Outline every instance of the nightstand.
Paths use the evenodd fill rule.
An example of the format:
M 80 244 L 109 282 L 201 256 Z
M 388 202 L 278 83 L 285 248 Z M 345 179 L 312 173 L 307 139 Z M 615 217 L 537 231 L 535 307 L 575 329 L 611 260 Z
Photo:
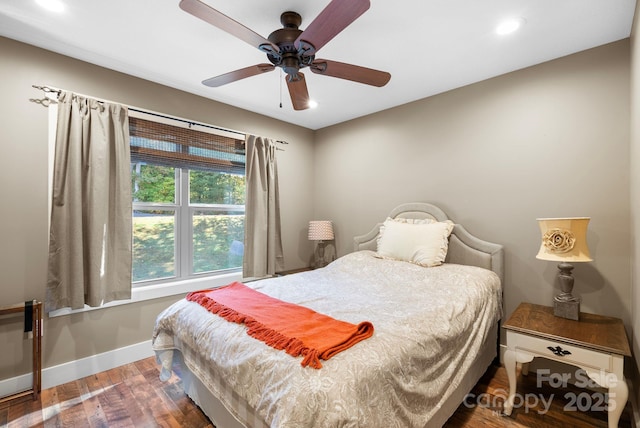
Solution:
M 511 415 L 514 405 L 516 390 L 516 363 L 523 363 L 523 373 L 527 373 L 528 365 L 536 356 L 569 364 L 583 369 L 589 378 L 603 388 L 608 388 L 609 400 L 605 403 L 608 410 L 608 427 L 617 427 L 619 419 L 628 399 L 628 388 L 623 374 L 624 356 L 632 356 L 623 323 L 620 319 L 585 313 L 581 313 L 578 321 L 553 316 L 553 308 L 522 302 L 503 326 L 506 331 L 506 350 L 504 356 L 504 362 L 509 381 L 509 394 L 504 405 L 504 414 Z

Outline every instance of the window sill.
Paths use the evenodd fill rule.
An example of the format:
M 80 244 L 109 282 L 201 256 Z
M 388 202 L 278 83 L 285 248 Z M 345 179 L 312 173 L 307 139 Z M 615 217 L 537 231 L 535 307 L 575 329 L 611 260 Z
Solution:
M 228 272 L 220 275 L 194 278 L 135 288 L 132 289 L 132 295 L 130 300 L 120 300 L 110 302 L 98 307 L 92 307 L 86 306 L 81 309 L 62 308 L 48 313 L 50 318 L 72 314 L 85 312 L 149 300 L 182 294 L 207 288 L 211 288 L 223 286 L 235 281 L 243 281 L 242 272 Z

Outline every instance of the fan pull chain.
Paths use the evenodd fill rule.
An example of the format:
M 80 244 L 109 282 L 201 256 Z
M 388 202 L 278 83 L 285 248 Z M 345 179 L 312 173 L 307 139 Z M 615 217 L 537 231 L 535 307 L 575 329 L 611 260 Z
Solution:
M 282 70 L 280 67 L 280 80 L 279 78 L 280 86 L 280 100 L 279 107 L 281 108 L 283 107 L 282 100 L 282 81 L 283 79 Z

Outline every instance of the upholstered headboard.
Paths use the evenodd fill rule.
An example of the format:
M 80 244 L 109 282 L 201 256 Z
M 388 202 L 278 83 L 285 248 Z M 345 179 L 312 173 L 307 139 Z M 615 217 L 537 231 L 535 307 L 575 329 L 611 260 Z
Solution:
M 456 224 L 449 239 L 449 246 L 445 262 L 482 267 L 494 271 L 499 277 L 504 285 L 504 257 L 502 245 L 497 244 L 482 240 L 472 235 L 460 224 Z M 392 210 L 388 217 L 395 218 L 432 219 L 439 221 L 449 220 L 447 216 L 438 206 L 427 203 L 405 203 Z M 364 235 L 354 237 L 354 251 L 368 250 L 377 251 L 377 240 L 382 223 L 378 223 L 370 232 Z

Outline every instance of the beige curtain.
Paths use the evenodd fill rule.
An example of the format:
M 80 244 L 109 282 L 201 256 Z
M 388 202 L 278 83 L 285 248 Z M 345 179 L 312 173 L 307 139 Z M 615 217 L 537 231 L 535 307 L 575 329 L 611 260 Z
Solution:
M 275 141 L 266 138 L 247 135 L 246 140 L 246 180 L 245 227 L 243 269 L 243 277 L 261 277 L 272 275 L 278 270 L 282 270 L 284 265 L 281 237 L 276 150 Z
M 49 249 L 49 266 L 46 307 L 47 312 L 66 307 L 77 309 L 87 305 L 95 307 L 114 300 L 130 299 L 131 294 L 132 224 L 128 111 L 124 106 L 102 102 L 63 91 L 59 97 L 53 181 L 52 204 Z

